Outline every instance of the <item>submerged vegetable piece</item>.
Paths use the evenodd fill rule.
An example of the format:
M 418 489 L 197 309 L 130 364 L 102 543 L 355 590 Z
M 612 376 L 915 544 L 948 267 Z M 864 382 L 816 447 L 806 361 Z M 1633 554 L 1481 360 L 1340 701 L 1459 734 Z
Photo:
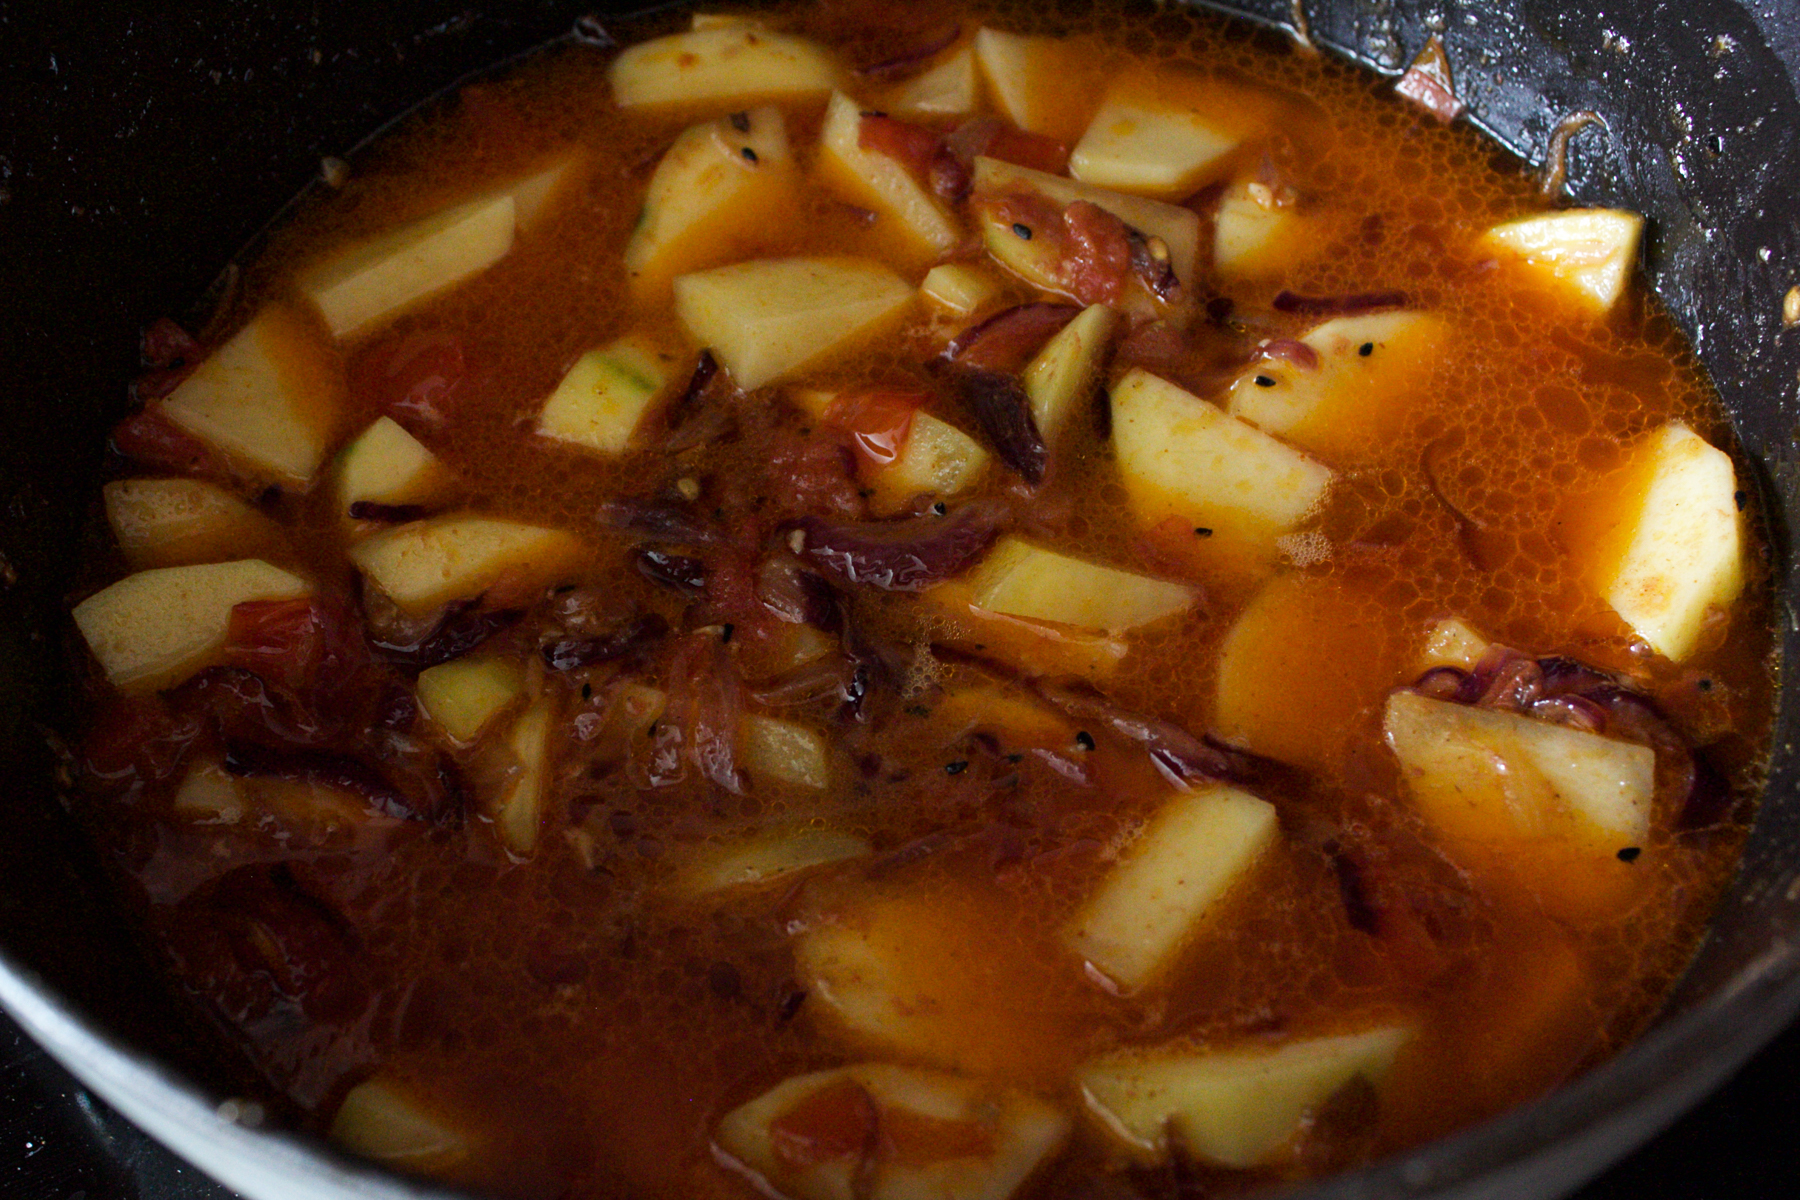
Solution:
M 76 604 L 72 616 L 86 643 L 116 688 L 145 691 L 171 686 L 216 660 L 225 645 L 234 607 L 248 601 L 295 599 L 310 594 L 313 586 L 304 579 L 257 559 L 152 569 L 129 576 Z
M 269 306 L 229 340 L 214 350 L 155 408 L 177 425 L 257 475 L 290 486 L 304 489 L 317 469 L 334 434 L 343 387 L 340 369 L 308 320 L 285 306 Z
M 1177 583 L 1154 579 L 1074 558 L 1009 536 L 998 543 L 968 579 L 973 602 L 978 608 L 1001 615 L 1113 633 L 1135 628 L 1189 609 L 1198 599 L 1193 588 Z
M 1436 667 L 1447 666 L 1467 671 L 1473 669 L 1480 661 L 1490 645 L 1489 641 L 1460 618 L 1448 617 L 1434 622 L 1426 634 L 1421 652 L 1414 664 L 1414 674 L 1421 674 Z
M 351 548 L 348 557 L 381 591 L 404 611 L 416 614 L 428 612 L 452 600 L 476 596 L 506 576 L 520 584 L 539 585 L 551 581 L 580 554 L 579 542 L 566 532 L 511 521 L 463 514 L 418 521 L 376 534 Z
M 268 551 L 281 542 L 281 532 L 270 519 L 224 489 L 201 480 L 178 479 L 120 479 L 107 484 L 103 493 L 108 520 L 124 557 L 136 568 L 180 566 L 229 558 L 235 555 Z
M 754 775 L 810 789 L 825 789 L 831 784 L 831 776 L 825 740 L 815 731 L 797 723 L 755 714 L 746 714 L 739 723 L 739 754 L 743 763 Z
M 540 435 L 609 454 L 620 454 L 630 447 L 634 435 L 652 406 L 665 394 L 675 377 L 665 357 L 639 339 L 629 336 L 585 353 L 574 364 L 545 403 L 536 427 Z
M 352 1087 L 339 1106 L 327 1134 L 333 1142 L 351 1152 L 401 1170 L 440 1173 L 462 1163 L 472 1151 L 469 1135 L 424 1103 L 411 1090 L 394 1079 L 375 1078 Z
M 1221 784 L 1176 796 L 1157 811 L 1146 828 L 1125 849 L 1120 861 L 1066 927 L 1065 936 L 1069 946 L 1116 988 L 1131 993 L 1150 985 L 1279 836 L 1276 809 L 1266 801 Z
M 517 762 L 517 773 L 492 803 L 490 811 L 500 841 L 513 856 L 528 857 L 537 849 L 548 801 L 550 741 L 554 711 L 548 699 L 538 699 L 515 720 L 507 739 L 507 746 Z
M 1478 242 L 1479 248 L 1511 261 L 1584 312 L 1597 315 L 1610 311 L 1621 295 L 1635 263 L 1643 222 L 1638 214 L 1620 210 L 1578 209 L 1523 217 L 1491 227 Z
M 866 144 L 865 123 L 868 119 L 855 101 L 840 92 L 831 96 L 822 133 L 818 169 L 829 186 L 892 221 L 914 245 L 924 250 L 933 259 L 951 249 L 961 235 L 955 221 L 909 170 L 905 162 Z
M 719 1123 L 716 1142 L 731 1163 L 765 1185 L 802 1200 L 913 1200 L 931 1195 L 960 1200 L 1006 1200 L 1059 1148 L 1069 1132 L 1069 1119 L 1043 1102 L 1020 1091 L 951 1075 L 871 1062 L 795 1077 L 726 1115 Z
M 675 890 L 683 896 L 700 897 L 730 889 L 755 887 L 780 880 L 799 872 L 871 854 L 871 844 L 862 836 L 837 830 L 805 828 L 777 828 L 739 840 L 726 842 L 698 853 L 680 872 Z
M 1413 1032 L 1398 1024 L 1351 1034 L 1291 1041 L 1275 1047 L 1131 1050 L 1089 1064 L 1076 1077 L 1093 1119 L 1134 1157 L 1148 1163 L 1165 1161 L 1176 1147 L 1209 1163 L 1244 1170 L 1272 1160 L 1300 1132 L 1308 1113 L 1322 1106 L 1338 1090 L 1359 1077 L 1379 1085 Z
M 427 715 L 459 742 L 472 742 L 495 716 L 523 694 L 525 677 L 519 665 L 505 657 L 471 656 L 440 664 L 420 672 L 417 683 L 418 698 Z
M 872 486 L 872 506 L 879 515 L 899 514 L 923 496 L 956 497 L 972 489 L 984 474 L 991 456 L 963 430 L 918 408 L 925 398 L 921 393 L 883 392 L 838 395 L 804 388 L 792 396 L 806 411 L 852 434 L 859 457 L 858 475 Z
M 1118 315 L 1104 305 L 1090 306 L 1047 342 L 1023 373 L 1022 381 L 1030 401 L 1033 420 L 1045 441 L 1053 446 L 1073 416 L 1090 400 L 1107 355 Z
M 774 32 L 757 22 L 733 21 L 647 41 L 622 51 L 608 72 L 615 100 L 621 108 L 681 104 L 707 104 L 717 111 L 723 107 L 779 97 L 823 96 L 837 86 L 843 72 L 829 51 L 804 39 Z
M 1428 314 L 1402 311 L 1340 317 L 1316 326 L 1297 340 L 1314 353 L 1300 362 L 1276 357 L 1270 348 L 1232 384 L 1225 410 L 1269 433 L 1322 454 L 1366 453 L 1383 444 L 1404 424 L 1417 389 L 1429 378 L 1446 333 L 1440 321 Z
M 681 134 L 660 160 L 650 182 L 638 220 L 624 251 L 624 262 L 635 294 L 648 297 L 665 295 L 670 280 L 681 273 L 730 261 L 740 254 L 745 238 L 760 226 L 782 220 L 795 201 L 796 176 L 784 118 L 779 108 L 762 107 L 690 128 Z
M 1746 584 L 1740 494 L 1731 459 L 1678 421 L 1650 434 L 1634 447 L 1618 487 L 1606 496 L 1589 499 L 1571 522 L 1572 550 L 1586 561 L 1588 577 L 1598 592 L 1641 638 L 1670 660 L 1681 661 L 1702 647 L 1709 624 L 1726 614 Z
M 1313 257 L 1322 244 L 1308 218 L 1299 212 L 1295 199 L 1260 181 L 1238 181 L 1226 189 L 1220 199 L 1214 222 L 1213 269 L 1228 279 L 1254 279 L 1297 267 Z
M 383 415 L 344 449 L 337 463 L 336 495 L 339 509 L 347 516 L 358 503 L 397 507 L 427 504 L 443 497 L 455 480 L 437 457 L 392 419 Z
M 1461 861 L 1486 872 L 1521 879 L 1548 903 L 1570 912 L 1614 908 L 1630 899 L 1645 868 L 1620 858 L 1621 849 L 1642 849 L 1650 831 L 1657 758 L 1652 748 L 1508 712 L 1430 699 L 1402 690 L 1388 699 L 1384 735 L 1399 761 L 1407 793 Z
M 309 270 L 300 280 L 301 288 L 317 307 L 333 337 L 354 338 L 368 332 L 417 302 L 462 282 L 504 258 L 511 249 L 516 228 L 515 198 L 509 193 L 499 193 L 456 206 L 339 253 Z
M 678 278 L 675 282 L 676 310 L 692 338 L 715 351 L 740 389 L 753 390 L 862 342 L 898 318 L 914 299 L 913 289 L 884 265 L 864 259 L 796 258 L 746 262 Z
M 1072 141 L 1087 123 L 1093 101 L 1092 76 L 1082 59 L 1079 46 L 1054 38 L 1025 36 L 984 27 L 977 32 L 973 44 L 974 53 L 991 95 L 1005 118 L 1026 132 Z
M 972 45 L 965 45 L 897 90 L 885 103 L 886 109 L 901 114 L 922 116 L 959 115 L 974 111 L 977 105 L 978 83 L 976 56 Z

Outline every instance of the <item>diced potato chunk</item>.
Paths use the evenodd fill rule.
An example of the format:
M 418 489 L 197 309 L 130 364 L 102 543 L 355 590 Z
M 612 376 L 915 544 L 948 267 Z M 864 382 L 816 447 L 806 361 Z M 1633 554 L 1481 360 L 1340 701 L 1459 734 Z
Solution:
M 129 690 L 152 690 L 173 685 L 212 662 L 226 642 L 233 607 L 247 601 L 296 599 L 312 593 L 309 582 L 260 560 L 239 561 L 160 568 L 135 573 L 84 600 L 73 609 L 73 617 L 88 646 L 115 686 Z
M 974 571 L 964 577 L 949 580 L 925 593 L 932 607 L 943 614 L 952 624 L 943 633 L 943 640 L 1016 665 L 1030 675 L 1077 675 L 1096 680 L 1110 677 L 1130 650 L 1128 640 L 1122 635 L 1065 625 L 1054 625 L 992 611 L 975 603 L 976 587 L 983 582 Z
M 515 200 L 511 192 L 499 192 L 429 216 L 340 254 L 304 273 L 300 286 L 317 306 L 333 336 L 342 339 L 368 332 L 416 302 L 461 283 L 498 262 L 510 251 L 516 228 Z
M 1056 38 L 1024 36 L 982 27 L 973 41 L 974 56 L 1001 115 L 1023 130 L 1068 142 L 1079 136 L 1091 116 L 1095 92 L 1092 65 L 1083 61 L 1082 46 Z
M 1479 246 L 1516 261 L 1546 286 L 1584 310 L 1597 315 L 1609 311 L 1621 295 L 1635 262 L 1643 221 L 1638 214 L 1616 209 L 1578 209 L 1530 216 L 1498 224 L 1484 233 Z
M 194 767 L 185 775 L 172 800 L 172 806 L 175 812 L 189 819 L 206 823 L 235 824 L 243 818 L 247 810 L 247 803 L 240 782 L 215 762 L 205 762 Z
M 1039 352 L 1021 376 L 1036 426 L 1048 445 L 1053 447 L 1071 416 L 1090 398 L 1103 367 L 1118 315 L 1104 305 L 1091 305 L 1054 336 Z
M 125 558 L 136 568 L 177 566 L 213 561 L 250 552 L 266 551 L 279 543 L 282 534 L 272 521 L 237 497 L 214 484 L 192 479 L 120 479 L 104 485 L 103 494 L 108 520 Z
M 1357 1076 L 1378 1085 L 1412 1035 L 1410 1028 L 1396 1024 L 1353 1034 L 1293 1041 L 1275 1048 L 1129 1051 L 1091 1062 L 1076 1077 L 1092 1117 L 1135 1158 L 1147 1164 L 1166 1161 L 1173 1142 L 1204 1161 L 1223 1167 L 1247 1169 L 1269 1162 L 1300 1131 L 1304 1118 Z
M 885 102 L 884 110 L 903 116 L 940 116 L 972 113 L 978 104 L 978 83 L 976 57 L 972 46 L 965 45 L 941 62 L 906 83 Z
M 754 21 L 729 21 L 640 43 L 624 50 L 613 63 L 609 75 L 616 101 L 622 108 L 666 104 L 705 104 L 717 111 L 720 107 L 743 107 L 758 100 L 823 96 L 837 87 L 844 72 L 829 51 L 805 39 L 772 32 Z
M 1672 422 L 1645 438 L 1632 452 L 1622 486 L 1589 507 L 1584 520 L 1592 528 L 1571 538 L 1598 592 L 1642 639 L 1670 660 L 1681 661 L 1698 650 L 1709 621 L 1728 610 L 1745 586 L 1742 517 L 1736 501 L 1737 485 L 1732 460 L 1680 422 Z
M 1392 434 L 1403 427 L 1421 384 L 1428 379 L 1445 336 L 1442 322 L 1426 313 L 1399 311 L 1347 316 L 1323 322 L 1298 339 L 1317 353 L 1317 366 L 1305 368 L 1286 359 L 1263 358 L 1247 369 L 1230 387 L 1227 412 L 1301 447 L 1327 454 L 1384 447 Z
M 896 458 L 868 475 L 875 493 L 872 506 L 880 513 L 897 512 L 919 496 L 954 497 L 975 487 L 991 458 L 983 447 L 960 429 L 923 411 L 914 415 L 907 439 Z
M 675 890 L 682 895 L 696 897 L 738 887 L 754 887 L 788 877 L 799 871 L 868 855 L 872 849 L 866 837 L 838 830 L 802 828 L 773 830 L 711 848 L 698 856 L 681 871 Z
M 1070 156 L 1070 173 L 1079 180 L 1102 187 L 1169 200 L 1184 199 L 1223 171 L 1239 143 L 1239 136 L 1227 125 L 1171 97 L 1161 98 L 1140 94 L 1140 89 L 1114 87 Z
M 821 734 L 800 724 L 756 714 L 746 714 L 739 722 L 738 750 L 744 764 L 751 772 L 774 780 L 808 788 L 821 789 L 828 787 L 831 780 L 826 745 Z
M 883 264 L 866 260 L 831 258 L 793 258 L 751 261 L 680 277 L 675 281 L 676 311 L 693 339 L 713 349 L 739 387 L 750 391 L 851 347 L 899 319 L 914 298 L 914 290 Z
M 799 1200 L 1006 1200 L 1063 1145 L 1071 1124 L 1063 1114 L 1023 1092 L 961 1077 L 883 1064 L 862 1064 L 794 1077 L 724 1116 L 717 1129 L 717 1146 L 762 1187 Z M 829 1130 L 833 1144 L 846 1129 L 861 1150 L 847 1153 L 825 1146 L 812 1158 L 793 1146 L 824 1146 L 818 1130 Z
M 579 553 L 579 541 L 566 532 L 506 520 L 462 514 L 414 522 L 378 533 L 349 549 L 350 560 L 403 611 L 415 614 L 425 613 L 450 601 L 476 596 L 504 577 L 533 582 L 549 582 Z
M 1436 621 L 1427 631 L 1421 651 L 1414 664 L 1415 677 L 1437 667 L 1452 667 L 1467 671 L 1473 669 L 1480 661 L 1491 643 L 1459 617 L 1448 617 Z
M 398 1082 L 377 1077 L 350 1089 L 333 1119 L 328 1135 L 333 1142 L 353 1153 L 403 1171 L 429 1174 L 442 1172 L 465 1161 L 472 1149 L 469 1137 Z
M 1166 381 L 1134 368 L 1112 390 L 1113 436 L 1119 467 L 1133 504 L 1147 525 L 1173 517 L 1257 543 L 1272 543 L 1275 536 L 1292 528 L 1318 507 L 1333 477 L 1326 467 Z
M 584 173 L 589 163 L 586 154 L 579 149 L 562 151 L 529 174 L 504 188 L 514 201 L 515 229 L 521 233 L 529 232 L 545 220 L 562 202 L 567 191 Z
M 1067 944 L 1122 991 L 1135 992 L 1154 980 L 1236 884 L 1277 839 L 1278 823 L 1275 807 L 1247 793 L 1221 785 L 1178 795 L 1161 808 L 1065 929 Z
M 312 323 L 279 304 L 265 309 L 236 335 L 213 351 L 161 404 L 161 411 L 179 426 L 254 471 L 291 486 L 304 487 L 320 464 L 333 437 L 342 388 L 341 371 L 330 350 L 317 338 Z
M 1290 203 L 1265 184 L 1252 181 L 1233 184 L 1221 197 L 1215 218 L 1213 254 L 1213 270 L 1229 279 L 1247 279 L 1265 276 L 1295 267 L 1313 256 L 1319 245 L 1309 221 Z
M 896 158 L 859 146 L 863 108 L 841 92 L 832 94 L 821 135 L 818 168 L 827 184 L 853 202 L 889 219 L 912 245 L 922 249 L 935 259 L 954 247 L 960 236 L 959 227 L 946 210 Z
M 921 295 L 928 301 L 951 315 L 965 317 L 971 315 L 999 294 L 999 286 L 991 276 L 978 268 L 962 263 L 949 263 L 936 266 L 927 273 L 920 287 Z
M 794 204 L 796 173 L 782 112 L 770 106 L 743 113 L 739 119 L 724 118 L 686 129 L 664 155 L 650 181 L 641 213 L 625 250 L 624 260 L 634 292 L 643 297 L 664 296 L 670 280 L 678 274 L 742 258 L 747 231 L 785 219 Z
M 1407 690 L 1389 697 L 1384 733 L 1400 762 L 1410 792 L 1430 821 L 1456 837 L 1485 842 L 1564 838 L 1590 843 L 1595 854 L 1610 859 L 1620 847 L 1641 845 L 1649 833 L 1656 756 L 1649 747 L 1535 719 L 1521 714 L 1431 699 Z
M 1030 697 L 988 684 L 952 689 L 932 708 L 932 716 L 955 736 L 974 730 L 994 731 L 1007 745 L 1066 749 L 1074 744 L 1075 729 L 1063 715 Z
M 471 743 L 494 717 L 523 694 L 525 683 L 523 672 L 518 663 L 508 658 L 484 655 L 456 659 L 420 671 L 417 682 L 418 698 L 427 715 L 459 742 Z
M 969 581 L 977 608 L 1026 620 L 1048 622 L 1113 633 L 1131 629 L 1186 610 L 1197 600 L 1193 589 L 1183 585 L 1142 576 L 1078 559 L 1009 536 L 1002 539 L 972 572 Z
M 587 352 L 578 359 L 546 402 L 536 426 L 540 435 L 609 454 L 624 453 L 648 411 L 668 389 L 674 377 L 668 363 L 641 339 L 629 336 Z
M 1182 284 L 1190 287 L 1194 284 L 1199 233 L 1199 216 L 1192 210 L 1151 199 L 1117 192 L 985 157 L 976 157 L 972 188 L 980 195 L 1001 196 L 1014 192 L 1041 195 L 1060 209 L 1083 199 L 1109 212 L 1145 236 L 1161 238 L 1169 250 L 1171 265 Z M 1034 243 L 1015 236 L 1010 225 L 999 227 L 992 221 L 983 221 L 984 241 L 997 260 L 1033 284 L 1052 290 L 1061 290 L 1056 278 L 1049 276 L 1031 253 Z
M 355 503 L 364 502 L 398 506 L 428 503 L 440 497 L 453 479 L 448 470 L 436 456 L 390 417 L 382 416 L 354 440 L 343 452 L 337 465 L 337 498 L 340 511 L 346 513 Z
M 516 719 L 508 736 L 508 745 L 520 767 L 490 811 L 501 842 L 509 852 L 520 857 L 530 856 L 536 848 L 543 822 L 548 783 L 549 738 L 553 721 L 553 709 L 549 699 L 538 699 Z

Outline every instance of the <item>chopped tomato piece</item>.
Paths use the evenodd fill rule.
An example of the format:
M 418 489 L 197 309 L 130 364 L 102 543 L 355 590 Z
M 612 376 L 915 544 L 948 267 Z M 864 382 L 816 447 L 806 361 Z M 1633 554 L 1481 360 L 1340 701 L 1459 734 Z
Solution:
M 1076 298 L 1085 304 L 1117 302 L 1123 291 L 1130 268 L 1130 242 L 1124 223 L 1116 216 L 1085 200 L 1077 200 L 1064 211 L 1063 220 L 1068 236 L 1068 252 L 1060 273 Z
M 834 400 L 827 411 L 827 420 L 851 434 L 853 446 L 860 460 L 876 468 L 893 462 L 903 453 L 917 412 L 927 398 L 921 394 L 903 391 L 883 391 L 843 395 Z
M 881 1158 L 898 1164 L 917 1165 L 962 1158 L 988 1158 L 995 1150 L 995 1130 L 976 1121 L 938 1119 L 900 1108 L 889 1108 L 882 1110 L 880 1128 Z
M 876 1147 L 879 1123 L 878 1109 L 867 1091 L 854 1080 L 846 1079 L 816 1091 L 770 1124 L 771 1145 L 779 1161 L 798 1170 L 842 1159 L 866 1159 Z
M 366 648 L 353 618 L 341 605 L 314 598 L 242 602 L 232 609 L 225 656 L 227 664 L 243 668 L 300 696 L 337 693 L 367 661 Z
M 84 781 L 102 790 L 128 789 L 169 779 L 179 770 L 191 746 L 204 730 L 197 717 L 176 712 L 159 696 L 116 698 L 83 740 L 79 764 Z
M 932 130 L 878 113 L 864 113 L 861 119 L 858 134 L 858 146 L 864 151 L 882 154 L 899 162 L 912 172 L 921 175 L 927 171 L 942 146 L 942 138 Z
M 985 151 L 987 156 L 1020 166 L 1053 174 L 1062 174 L 1067 167 L 1070 150 L 1061 142 L 1045 136 L 1029 133 L 1007 126 L 997 132 Z
M 378 342 L 360 354 L 350 370 L 350 388 L 355 395 L 368 398 L 382 411 L 403 425 L 420 422 L 433 425 L 443 421 L 465 386 L 470 370 L 467 356 L 460 338 L 440 332 L 424 331 Z
M 156 408 L 147 408 L 117 423 L 112 432 L 111 445 L 120 455 L 149 468 L 179 473 L 226 477 L 229 473 L 221 457 L 206 443 L 183 430 Z

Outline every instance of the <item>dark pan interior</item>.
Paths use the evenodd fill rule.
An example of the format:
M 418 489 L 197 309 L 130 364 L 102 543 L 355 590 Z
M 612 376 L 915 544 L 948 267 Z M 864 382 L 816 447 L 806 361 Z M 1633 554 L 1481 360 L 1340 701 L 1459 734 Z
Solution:
M 470 73 L 566 33 L 589 5 L 521 0 L 485 7 L 459 0 L 402 0 L 374 6 L 197 0 L 138 16 L 32 0 L 0 8 L 0 556 L 0 759 L 9 767 L 0 850 L 0 951 L 107 1035 L 160 1056 L 215 1097 L 250 1087 L 237 1066 L 156 987 L 143 955 L 110 918 L 93 863 L 57 802 L 43 727 L 68 727 L 61 663 L 71 554 L 94 497 L 105 428 L 124 411 L 138 328 L 160 315 L 200 315 L 219 270 L 319 169 L 397 113 Z M 1650 217 L 1645 259 L 1652 280 L 1719 385 L 1774 523 L 1786 654 L 1797 647 L 1788 533 L 1800 518 L 1799 330 L 1784 333 L 1779 315 L 1800 246 L 1792 205 L 1800 190 L 1800 15 L 1779 0 L 1688 0 L 1683 4 L 1570 5 L 1558 0 L 1497 0 L 1486 4 L 1311 0 L 1304 6 L 1314 39 L 1391 74 L 1435 31 L 1442 34 L 1472 116 L 1510 148 L 1537 162 L 1562 116 L 1586 108 L 1605 118 L 1571 142 L 1568 187 L 1580 200 L 1633 207 Z M 1407 1160 L 1325 1185 L 1320 1194 L 1501 1196 L 1558 1192 L 1653 1131 L 1786 1022 L 1800 1003 L 1797 759 L 1800 697 L 1784 692 L 1769 792 L 1739 881 L 1657 1033 L 1621 1060 L 1545 1103 Z M 1295 8 L 1286 0 L 1225 5 L 1265 23 L 1287 23 Z M 1549 1140 L 1559 1148 L 1532 1158 L 1528 1148 Z

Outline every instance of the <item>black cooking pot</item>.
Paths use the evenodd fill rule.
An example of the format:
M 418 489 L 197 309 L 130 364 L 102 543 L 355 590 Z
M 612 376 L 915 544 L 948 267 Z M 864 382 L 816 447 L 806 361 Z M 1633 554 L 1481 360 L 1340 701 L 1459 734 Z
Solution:
M 96 1092 L 230 1186 L 261 1197 L 393 1197 L 423 1193 L 298 1138 L 257 1128 L 250 1072 L 164 991 L 143 950 L 112 916 L 95 862 L 57 801 L 46 728 L 69 728 L 63 654 L 72 553 L 90 513 L 105 430 L 124 412 L 138 329 L 157 316 L 203 314 L 219 270 L 318 169 L 392 116 L 468 74 L 568 33 L 586 7 L 553 0 L 514 0 L 489 12 L 463 0 L 313 5 L 199 0 L 136 12 L 0 2 L 0 563 L 0 753 L 12 782 L 0 806 L 0 1003 Z M 1309 0 L 1304 9 L 1315 41 L 1393 75 L 1434 31 L 1441 34 L 1472 118 L 1525 158 L 1538 163 L 1564 115 L 1590 109 L 1605 120 L 1572 139 L 1566 179 L 1578 199 L 1640 210 L 1650 219 L 1644 259 L 1651 279 L 1719 386 L 1771 515 L 1782 597 L 1778 617 L 1788 659 L 1800 647 L 1787 545 L 1800 512 L 1795 392 L 1800 330 L 1784 334 L 1780 311 L 1800 245 L 1793 205 L 1800 192 L 1800 23 L 1775 0 L 1621 4 L 1617 12 L 1555 0 L 1498 0 L 1484 4 Z M 1559 1196 L 1654 1132 L 1724 1078 L 1800 1009 L 1800 796 L 1796 795 L 1800 691 L 1784 690 L 1768 791 L 1738 881 L 1722 903 L 1710 937 L 1651 1034 L 1621 1057 L 1543 1101 L 1420 1151 L 1313 1187 L 1311 1198 Z M 1286 0 L 1247 0 L 1229 7 L 1264 23 L 1287 24 L 1298 6 Z

